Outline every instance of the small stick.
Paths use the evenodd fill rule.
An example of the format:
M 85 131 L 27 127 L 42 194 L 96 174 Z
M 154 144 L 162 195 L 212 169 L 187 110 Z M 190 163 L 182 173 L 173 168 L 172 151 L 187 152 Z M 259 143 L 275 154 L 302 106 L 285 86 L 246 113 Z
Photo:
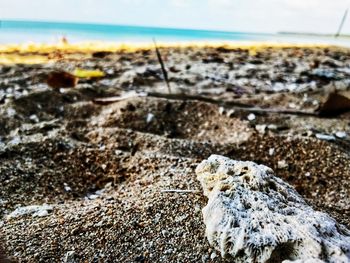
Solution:
M 348 9 L 346 9 L 341 21 L 341 22 L 337 31 L 335 35 L 334 36 L 336 39 L 340 34 L 342 29 L 345 21 L 348 14 Z
M 239 110 L 257 113 L 268 113 L 285 114 L 307 116 L 319 116 L 318 112 L 298 110 L 279 108 L 267 108 L 253 107 L 250 105 L 239 102 L 233 101 L 226 101 L 214 99 L 197 95 L 175 94 L 170 94 L 153 92 L 144 93 L 139 95 L 134 93 L 132 96 L 122 97 L 119 96 L 106 98 L 99 98 L 93 99 L 93 103 L 104 105 L 123 100 L 128 98 L 137 97 L 143 97 L 147 96 L 148 97 L 161 98 L 171 100 L 180 100 L 201 101 L 213 104 L 226 106 L 234 109 Z
M 252 107 L 251 105 L 235 101 L 226 101 L 214 99 L 208 97 L 204 97 L 199 95 L 175 94 L 168 94 L 152 92 L 147 92 L 148 96 L 151 97 L 163 98 L 171 100 L 194 100 L 201 101 L 218 105 L 222 105 L 227 107 L 231 107 L 238 110 L 253 112 L 258 113 L 273 113 L 288 114 L 295 115 L 314 116 L 318 116 L 318 113 L 313 112 L 309 111 L 298 110 L 278 108 L 268 108 Z
M 93 101 L 95 104 L 106 105 L 119 101 L 126 99 L 120 96 L 112 96 L 114 97 L 100 98 L 94 98 Z
M 168 78 L 168 75 L 164 65 L 164 63 L 162 59 L 161 55 L 157 46 L 155 39 L 153 37 L 153 40 L 157 56 L 159 63 L 160 63 L 163 75 L 165 81 L 168 89 L 168 92 L 171 93 L 171 90 Z
M 107 105 L 116 102 L 124 100 L 131 98 L 143 97 L 147 96 L 147 93 L 141 92 L 143 93 L 138 93 L 131 91 L 133 92 L 128 92 L 119 96 L 106 97 L 102 98 L 94 98 L 92 101 L 96 104 L 103 105 Z
M 189 190 L 175 189 L 165 189 L 161 190 L 161 193 L 198 193 L 201 191 L 199 190 L 195 190 L 187 189 Z

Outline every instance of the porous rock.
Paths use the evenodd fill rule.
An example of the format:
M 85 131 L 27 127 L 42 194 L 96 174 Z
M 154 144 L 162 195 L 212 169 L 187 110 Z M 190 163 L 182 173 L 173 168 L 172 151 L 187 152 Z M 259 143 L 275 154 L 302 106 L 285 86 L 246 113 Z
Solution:
M 338 223 L 327 214 L 313 210 L 293 188 L 281 179 L 275 176 L 273 170 L 268 167 L 251 162 L 237 161 L 218 155 L 212 155 L 208 160 L 204 160 L 196 169 L 197 178 L 201 183 L 205 194 L 208 198 L 208 203 L 203 209 L 203 215 L 206 226 L 206 235 L 210 244 L 221 253 L 221 256 L 230 259 L 234 262 L 328 262 L 350 262 L 350 231 Z

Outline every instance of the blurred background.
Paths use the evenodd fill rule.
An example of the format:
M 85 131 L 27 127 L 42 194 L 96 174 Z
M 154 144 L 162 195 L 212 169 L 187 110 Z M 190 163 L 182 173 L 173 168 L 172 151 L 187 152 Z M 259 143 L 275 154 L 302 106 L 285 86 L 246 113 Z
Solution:
M 350 25 L 347 21 L 346 12 L 350 2 L 346 0 L 329 1 L 325 0 L 179 0 L 50 0 L 34 0 L 30 1 L 22 0 L 0 0 L 0 43 L 47 42 L 56 42 L 64 38 L 70 42 L 90 41 L 137 42 L 150 42 L 153 36 L 160 41 L 266 41 L 328 43 L 339 43 L 343 45 L 349 45 Z M 343 21 L 343 26 L 340 31 L 340 37 L 334 37 L 340 28 Z

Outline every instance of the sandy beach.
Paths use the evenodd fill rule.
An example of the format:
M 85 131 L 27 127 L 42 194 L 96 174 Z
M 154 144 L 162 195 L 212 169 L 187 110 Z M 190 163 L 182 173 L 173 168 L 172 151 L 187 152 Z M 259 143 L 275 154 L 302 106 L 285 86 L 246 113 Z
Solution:
M 279 177 L 292 185 L 297 191 L 315 210 L 326 212 L 346 227 L 350 228 L 350 112 L 333 113 L 325 117 L 317 114 L 330 93 L 348 91 L 350 86 L 350 49 L 332 46 L 264 44 L 260 45 L 163 45 L 158 46 L 168 73 L 170 89 L 168 89 L 153 46 L 61 46 L 0 46 L 0 234 L 5 253 L 12 262 L 225 262 L 207 241 L 201 210 L 207 201 L 194 172 L 197 165 L 212 154 L 219 154 L 238 160 L 248 160 L 271 167 Z M 72 74 L 77 69 L 100 71 L 104 76 L 90 78 L 78 77 L 76 87 L 59 88 L 48 85 L 48 78 L 52 72 L 68 72 Z

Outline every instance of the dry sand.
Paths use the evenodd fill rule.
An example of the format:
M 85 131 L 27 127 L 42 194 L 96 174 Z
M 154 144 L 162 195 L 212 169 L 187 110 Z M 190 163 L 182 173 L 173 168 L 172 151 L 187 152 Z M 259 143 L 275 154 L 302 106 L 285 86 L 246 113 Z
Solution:
M 129 51 L 122 50 L 102 53 L 80 52 L 36 52 L 35 56 L 48 57 L 49 63 L 29 65 L 21 64 L 0 66 L 0 224 L 5 253 L 14 261 L 29 262 L 221 262 L 220 255 L 210 248 L 205 237 L 201 211 L 206 202 L 194 173 L 195 166 L 203 159 L 215 153 L 241 160 L 249 160 L 272 167 L 278 176 L 290 183 L 315 209 L 326 212 L 350 228 L 350 138 L 350 113 L 328 118 L 275 113 L 253 113 L 242 108 L 223 106 L 198 100 L 170 99 L 150 97 L 134 97 L 106 105 L 97 105 L 92 102 L 93 98 L 115 96 L 132 91 L 167 92 L 154 51 L 145 48 Z M 291 110 L 314 111 L 331 89 L 347 90 L 349 86 L 350 50 L 332 47 L 291 47 L 248 49 L 221 47 L 172 47 L 160 49 L 168 69 L 173 93 L 182 93 L 266 108 L 286 108 Z M 72 71 L 76 67 L 102 70 L 107 76 L 97 80 L 80 80 L 76 88 L 52 89 L 45 84 L 47 74 L 58 69 Z M 29 208 L 20 214 L 11 214 L 16 208 L 44 204 L 52 206 L 34 214 Z M 19 56 L 18 51 L 3 51 L 3 56 Z M 334 135 L 334 140 L 328 141 L 315 134 Z M 163 191 L 168 189 L 195 190 L 185 193 Z M 34 53 L 20 53 L 25 57 Z

